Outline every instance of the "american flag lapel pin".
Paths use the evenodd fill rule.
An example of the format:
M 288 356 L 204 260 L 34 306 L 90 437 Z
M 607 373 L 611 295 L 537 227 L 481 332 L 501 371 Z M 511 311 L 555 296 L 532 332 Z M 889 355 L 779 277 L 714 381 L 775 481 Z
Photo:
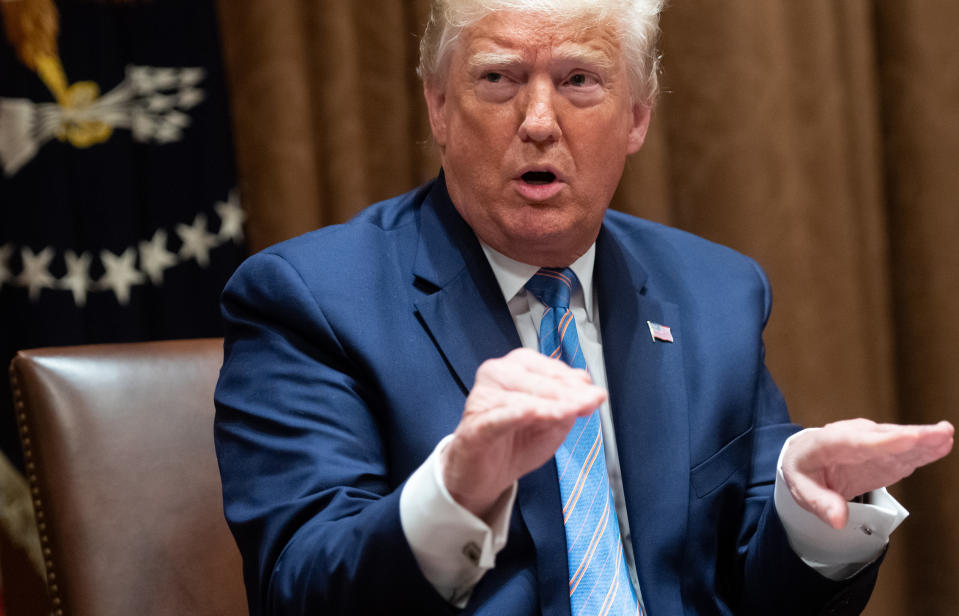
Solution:
M 654 342 L 658 341 L 672 343 L 674 342 L 670 327 L 662 324 L 646 321 L 652 338 Z

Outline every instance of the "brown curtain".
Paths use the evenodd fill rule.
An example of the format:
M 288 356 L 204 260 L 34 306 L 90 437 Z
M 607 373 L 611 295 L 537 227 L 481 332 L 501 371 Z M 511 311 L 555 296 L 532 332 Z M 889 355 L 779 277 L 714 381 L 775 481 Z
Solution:
M 646 147 L 631 160 L 613 207 L 689 230 L 754 256 L 769 273 L 777 304 L 766 334 L 769 366 L 788 399 L 795 420 L 808 426 L 853 416 L 906 423 L 954 419 L 959 403 L 959 2 L 951 0 L 675 0 L 663 16 L 664 91 Z M 254 250 L 325 224 L 344 221 L 370 202 L 404 192 L 435 174 L 439 163 L 431 149 L 420 85 L 415 74 L 418 38 L 426 13 L 427 0 L 343 2 L 327 0 L 220 1 L 243 195 L 249 213 L 248 232 Z M 895 535 L 867 614 L 952 615 L 959 604 L 959 496 L 950 489 L 959 477 L 959 457 L 955 454 L 899 484 L 893 491 L 913 513 Z

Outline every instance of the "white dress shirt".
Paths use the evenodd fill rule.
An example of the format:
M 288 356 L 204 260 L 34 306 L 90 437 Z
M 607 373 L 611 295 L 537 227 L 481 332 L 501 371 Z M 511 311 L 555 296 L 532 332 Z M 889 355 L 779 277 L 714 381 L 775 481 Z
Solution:
M 451 434 L 439 443 L 433 453 L 411 476 L 404 487 L 400 500 L 401 524 L 415 557 L 424 575 L 449 602 L 460 607 L 464 606 L 473 588 L 487 571 L 495 566 L 495 556 L 505 544 L 517 486 L 516 482 L 500 499 L 491 524 L 487 524 L 454 501 L 444 486 L 439 454 L 449 441 Z M 795 503 L 782 478 L 781 454 L 775 489 L 775 505 L 792 547 L 806 563 L 825 576 L 836 580 L 850 577 L 874 560 L 883 550 L 890 534 L 908 514 L 884 489 L 871 493 L 870 504 L 850 503 L 849 524 L 837 532 Z M 525 290 L 525 284 L 539 268 L 515 261 L 484 245 L 484 250 L 505 298 L 524 347 L 538 349 L 538 331 L 545 306 Z M 595 291 L 593 287 L 595 244 L 571 266 L 581 285 L 571 298 L 571 305 L 582 350 L 593 382 L 602 387 L 607 385 Z M 631 580 L 637 593 L 641 597 L 633 554 L 611 410 L 607 401 L 600 409 L 606 461 Z

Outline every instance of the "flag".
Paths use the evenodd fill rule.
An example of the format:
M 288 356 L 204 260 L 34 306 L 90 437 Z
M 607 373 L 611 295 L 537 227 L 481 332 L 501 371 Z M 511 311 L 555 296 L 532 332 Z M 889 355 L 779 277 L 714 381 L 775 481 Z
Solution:
M 237 193 L 233 151 L 213 1 L 173 0 L 122 3 L 38 0 L 0 2 L 4 36 L 0 36 L 0 360 L 5 366 L 19 348 L 222 335 L 217 299 L 224 283 L 243 257 L 243 213 Z M 22 466 L 7 381 L 0 378 L 0 445 L 10 459 Z
M 670 343 L 674 342 L 670 327 L 657 323 L 647 321 L 650 333 L 653 341 L 669 342 Z

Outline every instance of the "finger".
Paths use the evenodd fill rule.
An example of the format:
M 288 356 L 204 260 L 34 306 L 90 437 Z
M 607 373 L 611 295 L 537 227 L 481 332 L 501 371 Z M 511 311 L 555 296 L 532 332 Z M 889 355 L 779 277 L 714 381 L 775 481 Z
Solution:
M 946 422 L 932 426 L 881 424 L 875 424 L 866 420 L 849 420 L 828 425 L 810 434 L 805 440 L 807 455 L 803 456 L 805 463 L 817 465 L 822 464 L 847 464 L 862 463 L 882 457 L 895 456 L 907 459 L 919 452 L 948 449 L 952 440 L 952 427 Z
M 861 461 L 868 461 L 883 458 L 892 458 L 902 464 L 910 466 L 909 472 L 920 466 L 930 463 L 942 457 L 951 450 L 953 438 L 950 434 L 932 429 L 932 425 L 921 427 L 905 427 L 901 430 L 887 431 L 883 436 L 851 444 L 857 449 L 846 451 L 846 457 L 850 462 Z M 835 447 L 840 448 L 845 444 L 837 443 Z
M 948 421 L 942 421 L 934 425 L 923 426 L 912 452 L 910 461 L 913 465 L 913 469 L 933 462 L 947 455 L 952 450 L 954 439 L 954 428 Z
M 461 422 L 463 431 L 485 440 L 490 440 L 518 430 L 538 426 L 543 429 L 569 429 L 577 417 L 590 414 L 605 398 L 605 390 L 591 387 L 583 391 L 575 391 L 564 397 L 554 399 L 526 393 L 485 388 L 474 389 L 467 401 L 467 407 Z
M 527 365 L 520 365 L 510 362 L 499 362 L 483 367 L 477 377 L 478 384 L 496 386 L 507 390 L 532 394 L 551 399 L 562 399 L 588 392 L 590 397 L 601 396 L 600 404 L 605 397 L 605 390 L 592 384 L 585 372 L 581 370 L 573 370 L 559 362 L 560 369 L 556 369 L 553 360 L 543 357 L 548 365 L 531 368 Z
M 930 448 L 946 447 L 950 450 L 954 439 L 954 428 L 952 424 L 947 421 L 942 421 L 933 425 L 925 426 L 920 436 L 921 440 Z
M 605 394 L 603 390 L 597 388 L 599 393 L 575 392 L 564 398 L 556 399 L 548 399 L 520 392 L 510 392 L 507 400 L 497 409 L 487 414 L 491 420 L 513 425 L 517 427 L 525 427 L 539 423 L 574 421 L 577 417 L 591 414 L 600 404 Z
M 903 450 L 913 447 L 935 448 L 945 443 L 952 441 L 954 429 L 950 423 L 944 421 L 931 425 L 906 425 L 884 424 L 878 425 L 872 437 L 877 443 L 890 445 L 893 450 L 900 446 Z M 916 439 L 912 444 L 909 439 Z
M 512 351 L 502 358 L 493 361 L 502 364 L 512 370 L 522 371 L 563 380 L 577 381 L 587 383 L 592 382 L 587 371 L 582 369 L 572 367 L 558 359 L 549 357 L 531 349 L 521 348 Z
M 531 424 L 541 419 L 562 421 L 591 414 L 606 398 L 606 390 L 592 385 L 582 385 L 584 386 L 563 388 L 556 397 L 545 398 L 538 396 L 533 396 L 526 402 L 532 410 L 524 416 Z M 526 393 L 519 393 L 520 396 L 527 397 Z
M 954 428 L 950 422 L 943 420 L 933 424 L 897 424 L 889 423 L 875 424 L 878 429 L 894 431 L 903 428 L 915 428 L 923 432 L 933 433 L 951 436 L 953 436 Z
M 560 405 L 569 404 L 575 406 L 585 405 L 594 408 L 600 405 L 607 397 L 606 390 L 580 378 L 572 372 L 545 374 L 529 371 L 507 364 L 500 364 L 483 367 L 482 372 L 477 374 L 477 380 L 469 396 L 475 399 L 488 398 L 499 404 L 507 403 L 511 394 L 525 394 L 541 398 L 549 405 Z
M 950 452 L 953 446 L 952 438 L 948 440 L 932 443 L 923 443 L 919 444 L 911 450 L 899 454 L 893 457 L 908 470 L 903 476 L 910 474 L 915 470 L 921 467 L 932 463 L 942 458 Z

